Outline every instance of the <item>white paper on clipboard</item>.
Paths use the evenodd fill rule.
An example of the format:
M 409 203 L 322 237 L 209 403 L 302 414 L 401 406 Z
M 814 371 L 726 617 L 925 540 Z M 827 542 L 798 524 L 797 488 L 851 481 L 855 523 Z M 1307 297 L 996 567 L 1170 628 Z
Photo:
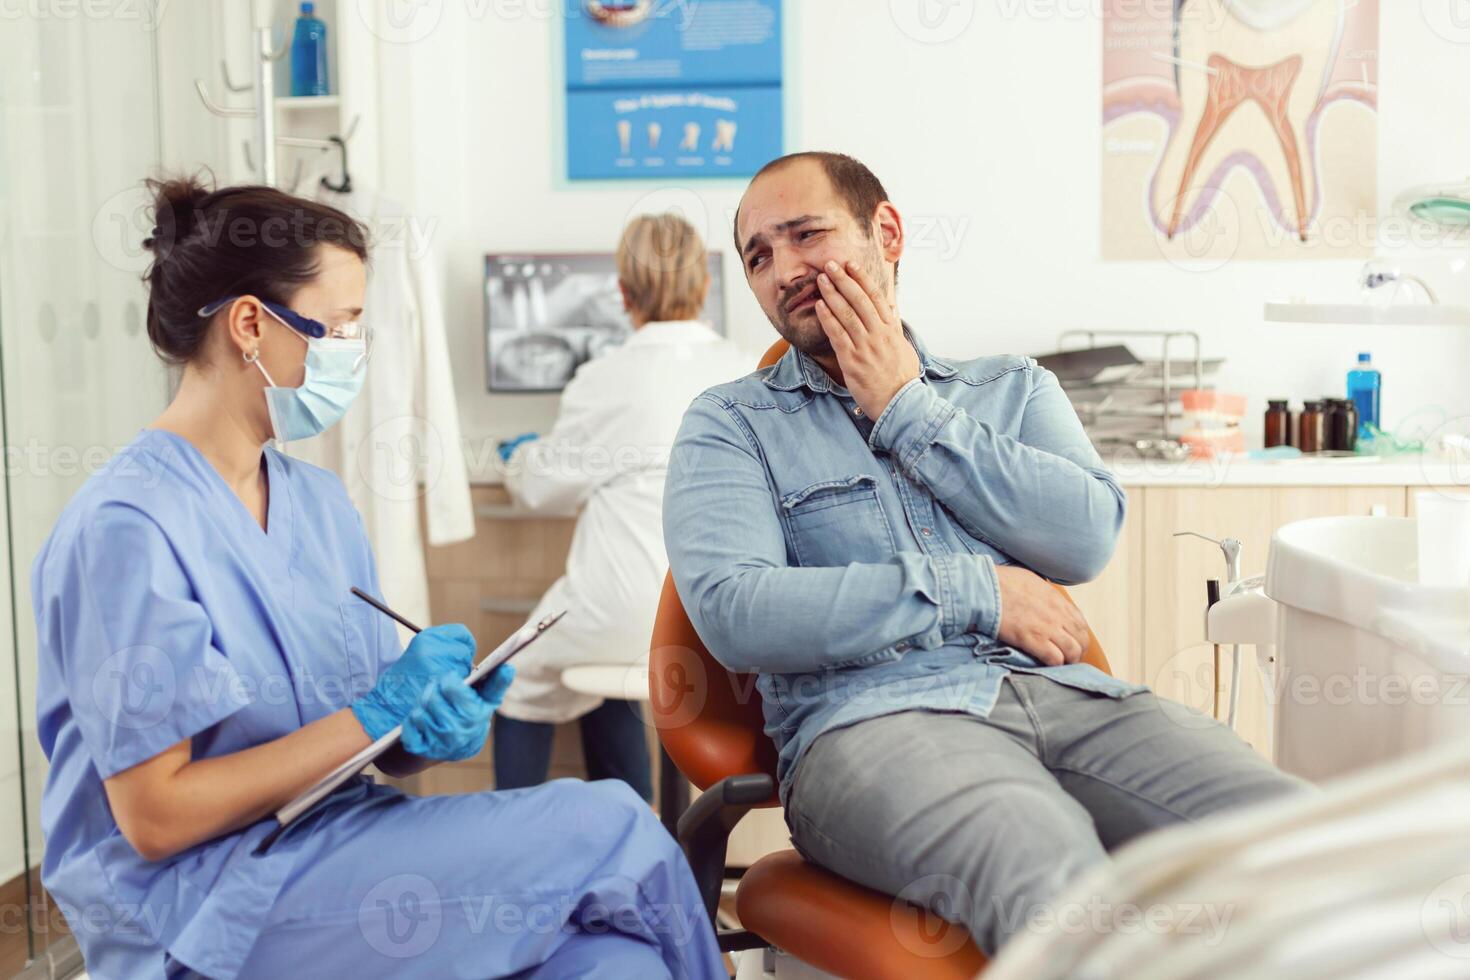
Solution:
M 401 726 L 396 726 L 276 812 L 275 816 L 282 829 L 373 762 L 401 739 Z M 474 686 L 487 678 L 492 671 L 535 640 L 565 615 L 563 611 L 548 616 L 537 622 L 524 625 L 474 666 L 464 683 Z

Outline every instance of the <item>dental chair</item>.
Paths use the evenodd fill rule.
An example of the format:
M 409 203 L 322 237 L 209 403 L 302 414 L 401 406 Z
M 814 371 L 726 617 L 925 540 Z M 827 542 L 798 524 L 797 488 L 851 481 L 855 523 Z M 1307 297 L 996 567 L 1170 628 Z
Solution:
M 754 675 L 730 673 L 710 654 L 688 618 L 670 575 L 666 578 L 652 636 L 650 658 L 650 709 L 663 747 L 678 769 L 703 792 L 678 821 L 678 838 L 696 878 L 712 923 L 725 879 L 728 837 L 738 821 L 752 809 L 778 806 L 775 745 L 764 733 L 763 710 Z M 741 875 L 736 893 L 736 912 L 742 929 L 719 931 L 720 948 L 727 952 L 772 947 L 824 973 L 859 980 L 968 980 L 984 969 L 988 961 L 962 926 L 841 877 L 804 860 L 795 850 L 782 850 L 761 858 Z M 1083 659 L 1104 672 L 1112 672 L 1095 635 Z M 783 340 L 768 351 L 760 366 L 772 365 L 787 350 Z

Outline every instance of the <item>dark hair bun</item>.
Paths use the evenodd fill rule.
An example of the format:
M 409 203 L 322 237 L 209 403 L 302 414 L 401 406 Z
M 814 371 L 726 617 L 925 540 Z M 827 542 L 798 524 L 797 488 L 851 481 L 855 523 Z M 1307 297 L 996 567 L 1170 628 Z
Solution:
M 349 250 L 365 262 L 368 254 L 368 232 L 360 223 L 329 204 L 292 196 L 270 186 L 244 185 L 214 189 L 195 175 L 146 180 L 145 184 L 154 201 L 154 228 L 142 244 L 153 253 L 153 261 L 145 275 L 149 293 L 147 328 L 153 347 L 166 361 L 180 365 L 200 357 L 210 328 L 210 319 L 199 316 L 199 310 L 210 304 L 243 294 L 288 305 L 296 291 L 319 274 L 318 249 L 325 244 Z
M 147 179 L 145 184 L 153 198 L 154 227 L 142 245 L 154 253 L 156 260 L 164 260 L 175 244 L 188 237 L 196 227 L 202 207 L 212 192 L 195 175 L 167 179 Z

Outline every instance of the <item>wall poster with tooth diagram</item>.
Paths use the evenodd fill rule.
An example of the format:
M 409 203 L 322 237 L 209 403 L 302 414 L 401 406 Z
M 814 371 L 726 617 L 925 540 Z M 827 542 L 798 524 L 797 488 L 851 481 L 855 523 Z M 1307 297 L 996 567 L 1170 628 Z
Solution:
M 1379 0 L 1103 0 L 1102 251 L 1104 260 L 1227 261 L 1231 259 L 1350 258 L 1372 256 L 1377 230 L 1377 124 Z
M 563 0 L 567 177 L 571 179 L 748 176 L 782 153 L 783 113 L 781 0 Z

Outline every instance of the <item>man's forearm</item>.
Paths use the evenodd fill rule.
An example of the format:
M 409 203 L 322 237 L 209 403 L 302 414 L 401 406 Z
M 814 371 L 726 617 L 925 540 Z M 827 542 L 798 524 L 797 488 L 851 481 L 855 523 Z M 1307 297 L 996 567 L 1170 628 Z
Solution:
M 764 466 L 727 407 L 703 397 L 691 405 L 673 455 L 664 506 L 664 540 L 677 588 L 693 624 L 720 662 L 731 670 L 777 673 L 804 672 L 897 658 L 909 647 L 935 648 L 950 636 L 970 630 L 994 634 L 999 620 L 999 592 L 991 559 L 970 554 L 933 557 L 917 552 L 901 552 L 882 562 L 829 567 L 793 567 Z
M 745 567 L 726 572 L 712 570 L 677 581 L 691 619 L 721 663 L 730 670 L 775 673 L 807 672 L 899 659 L 909 648 L 937 648 L 949 637 L 969 632 L 995 633 L 999 618 L 999 594 L 993 563 L 983 556 L 955 555 L 935 559 L 910 551 L 882 564 L 852 564 L 841 567 Z
M 1052 448 L 1040 448 L 1004 434 L 968 415 L 918 380 L 901 391 L 875 426 L 870 443 L 890 452 L 908 475 L 923 484 L 970 535 L 986 542 L 1040 574 L 1065 584 L 1089 580 L 1100 573 L 1111 554 L 1124 517 L 1124 494 L 1077 427 L 1075 438 L 1053 441 Z

